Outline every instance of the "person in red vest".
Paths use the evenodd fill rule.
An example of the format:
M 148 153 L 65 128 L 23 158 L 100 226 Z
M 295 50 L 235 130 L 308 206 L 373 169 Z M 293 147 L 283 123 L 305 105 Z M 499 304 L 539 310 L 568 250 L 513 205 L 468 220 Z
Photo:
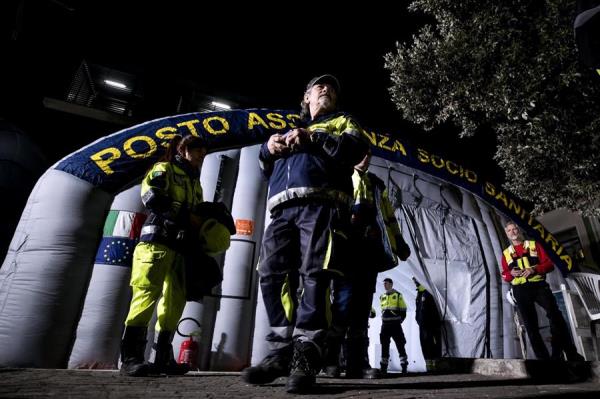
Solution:
M 538 359 L 547 359 L 551 358 L 547 348 L 540 334 L 536 308 L 536 303 L 544 309 L 549 320 L 552 337 L 552 358 L 561 358 L 563 352 L 565 353 L 567 360 L 583 360 L 582 356 L 578 353 L 572 341 L 565 321 L 549 286 L 545 280 L 546 274 L 554 271 L 554 265 L 540 244 L 532 240 L 525 240 L 519 227 L 514 222 L 510 221 L 505 225 L 505 233 L 512 244 L 504 250 L 501 260 L 503 279 L 511 285 L 518 310 L 526 329 L 533 351 Z

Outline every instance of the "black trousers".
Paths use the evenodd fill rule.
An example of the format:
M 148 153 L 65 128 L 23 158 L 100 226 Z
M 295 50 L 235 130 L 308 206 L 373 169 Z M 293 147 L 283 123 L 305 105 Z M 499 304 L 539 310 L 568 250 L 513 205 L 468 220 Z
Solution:
M 309 339 L 321 347 L 328 324 L 326 314 L 328 298 L 327 294 L 332 275 L 331 270 L 340 270 L 343 266 L 343 254 L 347 252 L 346 233 L 350 218 L 348 210 L 331 203 L 313 200 L 297 200 L 292 203 L 279 206 L 271 212 L 272 221 L 264 233 L 258 270 L 262 294 L 272 331 L 266 338 L 271 350 L 276 351 L 292 344 L 292 337 Z M 299 301 L 296 293 L 300 281 L 302 285 L 302 294 Z
M 332 317 L 332 324 L 328 333 L 327 344 L 327 356 L 326 361 L 327 365 L 337 364 L 338 355 L 342 342 L 346 342 L 345 355 L 348 370 L 359 370 L 370 367 L 368 363 L 368 321 L 372 306 L 373 295 L 375 291 L 377 273 L 368 262 L 365 260 L 357 263 L 354 270 L 345 276 L 334 278 L 332 286 L 333 300 L 331 307 Z M 356 259 L 363 258 L 357 255 Z
M 564 351 L 568 359 L 572 359 L 577 353 L 568 331 L 567 325 L 558 306 L 554 296 L 546 282 L 530 282 L 512 287 L 518 310 L 526 329 L 533 351 L 538 359 L 549 359 L 550 355 L 544 343 L 539 330 L 539 325 L 535 305 L 536 303 L 546 311 L 546 315 L 549 320 L 552 338 L 553 357 L 560 357 L 562 351 Z
M 419 330 L 421 347 L 425 359 L 435 359 L 440 358 L 442 354 L 441 337 L 441 329 L 439 325 L 435 326 L 422 325 Z
M 380 341 L 382 348 L 381 359 L 389 359 L 390 355 L 389 352 L 391 339 L 393 339 L 399 352 L 401 365 L 408 363 L 405 348 L 406 340 L 402 329 L 401 322 L 399 321 L 387 322 L 383 322 L 382 325 L 380 335 Z

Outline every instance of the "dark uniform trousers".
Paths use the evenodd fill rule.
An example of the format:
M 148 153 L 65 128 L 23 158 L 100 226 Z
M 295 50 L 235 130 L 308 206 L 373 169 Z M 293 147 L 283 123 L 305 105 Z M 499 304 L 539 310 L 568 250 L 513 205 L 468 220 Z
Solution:
M 258 269 L 262 294 L 272 331 L 267 337 L 271 351 L 276 351 L 292 344 L 292 330 L 294 338 L 308 339 L 322 347 L 325 332 L 328 326 L 326 314 L 328 298 L 327 294 L 333 271 L 341 269 L 336 265 L 342 265 L 343 254 L 347 251 L 346 234 L 349 221 L 349 212 L 332 203 L 307 199 L 297 199 L 283 204 L 272 210 L 272 222 L 265 231 Z M 301 277 L 302 290 L 298 304 L 297 290 Z
M 382 348 L 381 359 L 389 359 L 390 355 L 390 347 L 391 339 L 393 339 L 397 348 L 401 359 L 406 359 L 407 355 L 405 349 L 406 340 L 403 331 L 400 320 L 387 321 L 389 322 L 383 321 L 382 324 L 380 334 L 380 341 Z
M 558 306 L 555 298 L 545 280 L 540 282 L 530 282 L 518 285 L 513 285 L 512 288 L 517 304 L 518 311 L 522 318 L 533 350 L 538 359 L 548 359 L 550 356 L 539 331 L 539 326 L 535 304 L 536 303 L 544 309 L 549 320 L 552 338 L 553 357 L 560 357 L 562 350 L 566 353 L 568 359 L 578 353 L 571 340 L 566 323 Z

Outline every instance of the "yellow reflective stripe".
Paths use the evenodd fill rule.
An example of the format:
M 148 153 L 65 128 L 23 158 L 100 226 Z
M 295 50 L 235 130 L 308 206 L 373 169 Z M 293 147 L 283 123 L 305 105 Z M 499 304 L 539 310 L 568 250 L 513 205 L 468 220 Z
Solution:
M 291 291 L 289 281 L 289 274 L 287 274 L 281 289 L 281 300 L 283 307 L 286 319 L 290 322 L 292 320 L 294 308 L 294 305 L 292 297 L 293 293 Z
M 328 232 L 328 239 L 327 248 L 325 256 L 324 263 L 322 269 L 324 270 L 328 269 L 331 256 L 333 248 L 333 235 L 331 229 Z
M 509 264 L 512 263 L 512 258 L 510 250 L 510 248 L 508 248 L 503 251 L 503 252 L 505 259 L 507 263 L 507 265 L 511 265 Z
M 511 282 L 512 285 L 517 285 L 524 284 L 526 281 L 527 280 L 523 277 L 514 277 L 512 281 Z

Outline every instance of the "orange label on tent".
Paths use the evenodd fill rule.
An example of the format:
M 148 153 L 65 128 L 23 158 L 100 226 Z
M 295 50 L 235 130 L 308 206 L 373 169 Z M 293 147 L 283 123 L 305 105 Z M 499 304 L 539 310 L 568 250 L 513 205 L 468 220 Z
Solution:
M 236 230 L 236 234 L 241 235 L 251 235 L 253 234 L 254 226 L 254 222 L 251 220 L 237 219 L 235 220 Z

